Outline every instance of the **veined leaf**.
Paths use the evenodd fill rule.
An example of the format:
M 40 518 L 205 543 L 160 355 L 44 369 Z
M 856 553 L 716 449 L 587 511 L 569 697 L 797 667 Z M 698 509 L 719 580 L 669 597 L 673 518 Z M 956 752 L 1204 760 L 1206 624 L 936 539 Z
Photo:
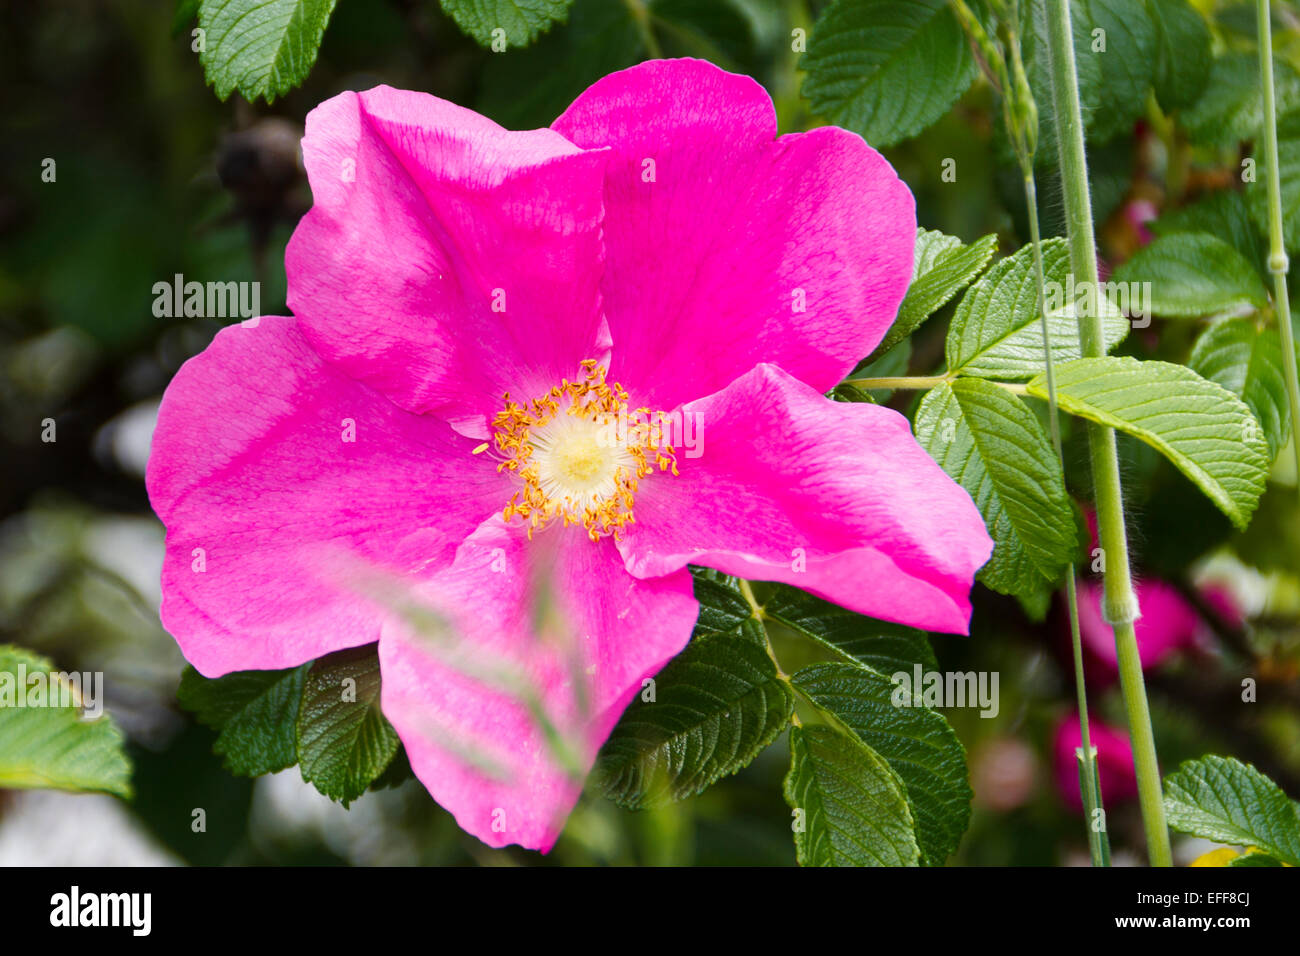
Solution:
M 1253 767 L 1231 758 L 1210 755 L 1183 763 L 1164 783 L 1166 813 L 1170 828 L 1222 843 L 1257 847 L 1266 854 L 1296 866 L 1300 866 L 1300 816 L 1295 805 L 1276 784 Z
M 949 371 L 971 376 L 1015 379 L 1031 377 L 1044 370 L 1042 329 L 1032 246 L 1027 246 L 996 264 L 965 293 L 955 312 L 944 346 Z M 1105 347 L 1110 350 L 1128 334 L 1130 323 L 1105 294 L 1104 285 L 1084 297 L 1085 287 L 1071 283 L 1068 248 L 1063 239 L 1048 239 L 1041 244 L 1049 324 L 1054 362 L 1064 362 L 1081 356 L 1076 315 L 1077 305 L 1082 299 L 1084 309 L 1098 308 L 1102 316 Z
M 1252 219 L 1243 193 L 1235 190 L 1220 190 L 1193 204 L 1168 211 L 1149 224 L 1151 229 L 1158 237 L 1180 233 L 1204 233 L 1227 241 L 1253 266 L 1263 279 L 1267 279 L 1266 250 L 1256 223 Z
M 1246 527 L 1264 489 L 1268 466 L 1267 445 L 1249 408 L 1228 390 L 1183 366 L 1123 357 L 1083 358 L 1057 368 L 1057 396 L 1059 407 L 1071 414 L 1129 433 L 1160 451 L 1204 492 L 1240 529 Z M 1027 384 L 1030 394 L 1046 399 L 1045 377 L 1041 376 Z
M 645 808 L 696 795 L 719 779 L 743 769 L 787 726 L 794 699 L 787 683 L 777 676 L 774 664 L 762 644 L 743 636 L 716 635 L 695 639 L 654 678 L 653 699 L 644 690 L 623 715 L 598 757 L 593 776 L 607 797 L 624 807 Z
M 884 759 L 853 734 L 823 724 L 790 729 L 792 763 L 784 785 L 785 799 L 794 812 L 794 835 L 798 862 L 804 866 L 917 866 L 920 854 L 914 834 L 914 821 L 907 801 L 905 784 Z
M 1078 530 L 1057 457 L 1039 420 L 1023 402 L 996 385 L 977 379 L 960 379 L 932 390 L 921 403 L 914 420 L 918 440 L 947 473 L 971 494 L 995 543 L 993 555 L 977 577 L 988 586 L 1005 594 L 1033 595 L 1057 581 L 1078 552 Z
M 566 21 L 572 0 L 440 0 L 443 11 L 454 20 L 461 29 L 485 47 L 491 47 L 494 30 L 502 29 L 508 49 L 526 46 L 556 23 Z
M 913 278 L 894 324 L 868 359 L 872 360 L 886 353 L 976 278 L 987 266 L 997 246 L 997 236 L 990 234 L 966 246 L 958 238 L 922 228 L 918 232 L 914 256 Z
M 1259 309 L 1268 303 L 1267 290 L 1252 264 L 1233 246 L 1217 236 L 1199 232 L 1164 235 L 1140 250 L 1116 270 L 1112 277 L 1115 282 L 1149 282 L 1151 286 L 1151 309 L 1156 315 L 1182 317 L 1210 315 L 1230 311 Z
M 763 608 L 764 616 L 781 624 L 833 651 L 844 661 L 865 664 L 884 673 L 906 670 L 919 663 L 926 669 L 937 669 L 937 663 L 925 632 L 901 625 L 866 617 L 787 585 L 776 585 Z
M 798 689 L 845 723 L 861 740 L 887 761 L 904 783 L 923 863 L 939 866 L 955 850 L 969 822 L 972 793 L 968 783 L 965 750 L 944 716 L 921 705 L 897 706 L 893 699 L 898 686 L 886 675 L 850 664 L 818 664 L 800 670 L 791 678 Z
M 1274 326 L 1262 328 L 1252 318 L 1238 317 L 1220 321 L 1212 325 L 1198 338 L 1189 361 L 1189 367 L 1208 380 L 1215 382 L 1242 398 L 1262 427 L 1271 462 L 1285 444 L 1290 431 L 1288 403 L 1280 337 Z
M 297 722 L 297 754 L 302 776 L 322 793 L 347 806 L 383 774 L 400 746 L 396 732 L 380 710 L 381 678 L 375 644 L 336 652 L 316 661 L 306 675 Z
M 199 25 L 204 32 L 204 48 L 199 57 L 207 79 L 222 102 L 236 89 L 250 102 L 264 96 L 269 104 L 303 82 L 314 64 L 324 31 L 335 6 L 336 0 L 202 0 L 198 10 Z
M 1277 128 L 1280 190 L 1282 203 L 1283 233 L 1287 251 L 1293 253 L 1300 249 L 1300 163 L 1300 109 L 1279 117 Z M 1268 235 L 1268 197 L 1269 193 L 1268 174 L 1263 155 L 1261 137 L 1258 141 L 1255 181 L 1244 186 L 1252 218 L 1261 235 Z
M 131 765 L 124 752 L 122 734 L 108 715 L 85 721 L 75 693 L 75 684 L 64 682 L 52 661 L 12 645 L 0 645 L 0 789 L 55 789 L 69 791 L 100 791 L 131 797 Z M 34 699 L 38 686 L 43 689 L 39 698 Z M 58 706 L 66 698 L 69 706 Z
M 225 757 L 225 765 L 230 772 L 242 776 L 257 776 L 282 770 L 297 763 L 297 717 L 308 665 L 274 671 L 248 671 L 236 672 L 217 679 L 206 679 L 190 666 L 183 674 L 178 694 L 181 704 L 193 713 L 200 722 L 220 732 L 213 749 Z
M 807 53 L 799 61 L 807 75 L 802 88 L 815 113 L 860 134 L 875 147 L 891 146 L 920 132 L 944 114 L 967 89 L 976 76 L 976 65 L 963 31 L 946 0 L 836 0 L 823 11 L 814 25 Z

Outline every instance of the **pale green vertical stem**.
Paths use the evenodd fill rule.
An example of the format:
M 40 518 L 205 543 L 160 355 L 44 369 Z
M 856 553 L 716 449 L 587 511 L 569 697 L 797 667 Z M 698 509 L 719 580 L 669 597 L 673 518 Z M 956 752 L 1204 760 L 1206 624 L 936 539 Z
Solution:
M 1134 624 L 1140 612 L 1132 584 L 1127 547 L 1118 456 L 1114 431 L 1091 422 L 1087 423 L 1100 542 L 1105 558 L 1103 613 L 1114 629 L 1121 683 L 1133 749 L 1135 770 L 1150 862 L 1155 866 L 1170 866 L 1172 861 L 1157 759 Z M 1056 119 L 1071 266 L 1077 280 L 1097 286 L 1098 276 L 1074 51 L 1068 0 L 1047 0 L 1048 35 L 1054 108 Z M 1081 354 L 1087 358 L 1105 355 L 1099 309 L 1095 315 L 1078 315 Z
M 1296 457 L 1297 480 L 1300 484 L 1300 378 L 1297 374 L 1296 352 L 1287 287 L 1288 260 L 1284 242 L 1280 185 L 1280 170 L 1277 144 L 1274 75 L 1272 63 L 1271 28 L 1268 0 L 1257 0 L 1258 41 L 1264 110 L 1265 159 L 1268 171 L 1268 200 L 1270 247 L 1268 266 L 1274 282 L 1275 309 L 1279 327 L 1290 410 L 1293 449 Z

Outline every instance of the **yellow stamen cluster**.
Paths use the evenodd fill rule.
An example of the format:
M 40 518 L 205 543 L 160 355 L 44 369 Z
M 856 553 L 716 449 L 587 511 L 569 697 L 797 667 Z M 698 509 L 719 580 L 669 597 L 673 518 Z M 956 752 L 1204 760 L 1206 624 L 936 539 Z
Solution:
M 590 360 L 581 363 L 586 375 L 580 382 L 563 381 L 540 397 L 521 403 L 504 394 L 504 407 L 493 420 L 495 451 L 502 457 L 497 470 L 514 472 L 523 480 L 523 488 L 514 494 L 503 510 L 507 522 L 516 516 L 527 523 L 529 537 L 555 519 L 560 518 L 565 526 L 581 523 L 593 542 L 610 533 L 617 539 L 622 528 L 634 520 L 633 509 L 638 482 L 656 471 L 678 473 L 674 448 L 663 440 L 660 427 L 646 408 L 637 409 L 631 417 L 645 420 L 629 425 L 628 393 L 617 383 L 606 383 L 607 369 Z

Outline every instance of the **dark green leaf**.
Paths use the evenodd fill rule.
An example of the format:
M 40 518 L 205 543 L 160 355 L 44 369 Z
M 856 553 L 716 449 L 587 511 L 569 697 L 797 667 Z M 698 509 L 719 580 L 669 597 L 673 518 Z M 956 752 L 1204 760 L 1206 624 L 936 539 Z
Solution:
M 914 834 L 914 825 L 903 782 L 886 761 L 852 733 L 823 725 L 791 728 L 790 737 L 792 763 L 784 785 L 785 799 L 794 812 L 793 824 L 798 863 L 804 866 L 917 866 L 920 854 Z
M 485 47 L 492 47 L 495 30 L 502 30 L 507 49 L 526 46 L 556 23 L 566 21 L 572 0 L 441 0 L 442 10 L 455 21 L 461 29 Z
M 972 793 L 968 781 L 964 747 L 943 716 L 921 705 L 901 706 L 894 701 L 900 688 L 886 675 L 850 664 L 820 664 L 802 669 L 791 678 L 798 689 L 841 720 L 890 765 L 904 782 L 923 862 L 939 866 L 955 850 L 969 822 Z
M 385 771 L 400 746 L 397 734 L 380 710 L 381 678 L 375 644 L 333 653 L 315 662 L 307 674 L 297 721 L 297 752 L 302 777 L 324 794 L 347 805 L 367 789 Z
M 593 779 L 608 797 L 626 808 L 645 808 L 696 795 L 721 778 L 743 769 L 787 726 L 793 708 L 793 696 L 762 645 L 744 636 L 714 635 L 692 641 L 683 652 L 666 666 L 626 711 L 598 756 Z
M 1164 783 L 1166 813 L 1170 828 L 1218 842 L 1241 846 L 1252 846 L 1294 866 L 1300 866 L 1300 818 L 1295 805 L 1276 784 L 1253 767 L 1231 758 L 1210 755 L 1183 763 Z
M 807 74 L 802 91 L 816 114 L 859 133 L 875 147 L 889 146 L 915 135 L 942 116 L 967 89 L 976 76 L 976 65 L 963 31 L 946 0 L 836 0 L 819 15 L 800 66 Z
M 236 89 L 250 102 L 260 97 L 272 102 L 303 82 L 314 64 L 323 34 L 337 0 L 202 0 L 198 12 L 199 25 L 204 30 L 204 49 L 200 56 L 207 80 L 223 102 Z
M 220 732 L 213 750 L 225 756 L 225 765 L 232 773 L 243 776 L 257 776 L 282 770 L 297 763 L 296 726 L 301 696 L 309 664 L 292 669 L 273 671 L 241 671 L 215 679 L 206 679 L 191 667 L 184 672 L 178 694 L 181 704 L 193 713 L 200 722 Z
M 1285 443 L 1290 431 L 1288 400 L 1280 339 L 1276 326 L 1261 327 L 1253 318 L 1237 317 L 1214 323 L 1198 338 L 1188 365 L 1201 376 L 1222 386 L 1243 399 L 1261 425 L 1272 461 Z
M 1206 19 L 1186 0 L 1146 0 L 1148 14 L 1156 32 L 1154 86 L 1158 103 L 1165 112 L 1188 108 L 1196 103 L 1206 86 L 1212 65 L 1212 37 Z
M 1176 233 L 1160 237 L 1140 250 L 1114 272 L 1111 280 L 1118 283 L 1150 282 L 1150 309 L 1156 316 L 1193 317 L 1260 308 L 1268 303 L 1267 291 L 1254 266 L 1235 248 L 1222 238 L 1206 233 Z

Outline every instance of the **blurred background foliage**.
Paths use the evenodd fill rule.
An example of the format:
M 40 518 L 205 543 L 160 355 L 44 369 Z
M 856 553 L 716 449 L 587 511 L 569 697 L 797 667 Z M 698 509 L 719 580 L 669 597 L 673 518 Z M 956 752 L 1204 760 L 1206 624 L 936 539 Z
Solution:
M 331 94 L 381 83 L 434 93 L 520 129 L 547 125 L 590 81 L 652 55 L 693 55 L 754 76 L 773 94 L 783 132 L 820 124 L 803 99 L 791 29 L 809 29 L 825 4 L 795 0 L 575 0 L 568 19 L 525 49 L 493 54 L 465 36 L 432 0 L 339 0 L 307 82 L 270 106 L 215 98 L 191 47 L 193 4 L 173 0 L 46 0 L 0 3 L 0 97 L 4 97 L 0 200 L 0 641 L 33 649 L 63 668 L 106 672 L 107 706 L 129 738 L 135 797 L 0 791 L 0 864 L 68 862 L 618 864 L 793 864 L 794 850 L 780 784 L 789 762 L 784 741 L 698 798 L 660 810 L 629 814 L 593 793 L 585 797 L 551 856 L 488 849 L 464 833 L 414 782 L 366 794 L 347 811 L 318 794 L 292 770 L 254 781 L 232 778 L 211 750 L 214 735 L 175 705 L 182 657 L 156 620 L 163 534 L 149 507 L 142 478 L 157 402 L 172 374 L 216 334 L 216 321 L 154 317 L 152 286 L 177 274 L 200 281 L 260 281 L 263 313 L 285 312 L 284 245 L 310 200 L 296 147 L 306 112 Z M 1299 793 L 1300 517 L 1282 465 L 1250 531 L 1237 535 L 1207 500 L 1149 448 L 1122 440 L 1136 561 L 1142 576 L 1167 580 L 1201 612 L 1196 636 L 1149 674 L 1159 748 L 1165 768 L 1213 749 L 1250 759 L 1292 794 Z M 1062 723 L 1073 710 L 1068 646 L 1055 605 L 1044 614 L 978 587 L 973 636 L 932 638 L 942 669 L 1000 672 L 1001 709 L 993 720 L 966 709 L 946 713 L 967 748 L 976 803 L 956 864 L 1050 864 L 1088 860 L 1082 825 L 1055 767 Z M 919 224 L 969 240 L 993 231 L 1007 253 L 1028 238 L 1019 179 L 1002 135 L 994 94 L 982 80 L 941 121 L 885 153 L 917 196 Z M 1206 147 L 1162 137 L 1158 117 L 1141 116 L 1092 148 L 1093 196 L 1105 264 L 1119 264 L 1141 244 L 1145 219 L 1232 186 L 1249 142 Z M 1191 323 L 1157 322 L 1121 347 L 1127 353 L 1185 363 L 1193 335 Z M 1249 49 L 1254 34 L 1253 3 L 1202 3 L 1214 15 L 1217 50 Z M 1116 860 L 1134 859 L 1141 823 L 1119 780 L 1106 791 Z M 940 364 L 946 312 L 915 335 L 909 366 L 917 375 Z M 1278 4 L 1278 55 L 1300 68 L 1300 21 L 1289 4 Z M 1066 443 L 1070 487 L 1087 497 L 1087 457 L 1078 428 Z M 1039 184 L 1047 235 L 1061 231 L 1059 194 L 1047 161 Z M 1101 679 L 1092 689 L 1098 719 L 1123 727 L 1119 695 Z M 1238 705 L 1241 673 L 1255 674 L 1267 692 L 1253 708 Z M 1210 583 L 1229 596 L 1228 609 L 1205 599 Z M 192 832 L 193 809 L 206 810 L 207 832 Z M 57 422 L 57 442 L 40 440 L 46 418 Z M 939 175 L 946 158 L 957 162 L 955 183 Z M 41 180 L 44 160 L 55 160 L 55 181 Z M 906 411 L 915 397 L 900 392 L 893 404 Z M 1185 841 L 1177 852 L 1184 862 L 1199 850 Z

